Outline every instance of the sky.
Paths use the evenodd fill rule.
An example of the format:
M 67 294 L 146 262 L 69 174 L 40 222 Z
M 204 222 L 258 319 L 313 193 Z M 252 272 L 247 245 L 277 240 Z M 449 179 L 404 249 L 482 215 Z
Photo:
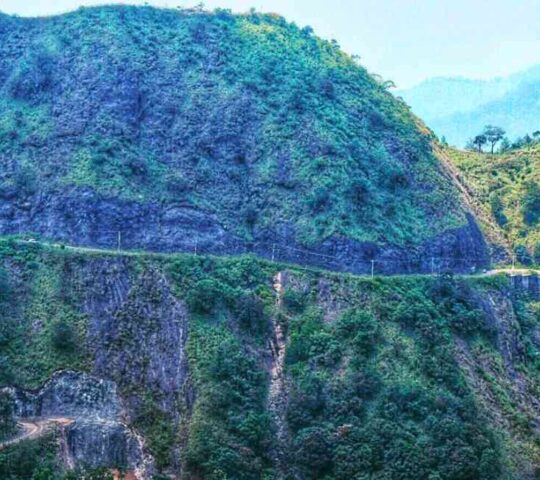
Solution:
M 300 26 L 311 25 L 319 36 L 337 41 L 346 52 L 360 56 L 362 64 L 370 71 L 395 82 L 399 88 L 407 88 L 434 76 L 461 76 L 471 78 L 487 79 L 510 74 L 540 63 L 540 0 L 298 0 L 207 0 L 203 3 L 208 10 L 218 7 L 244 12 L 253 7 L 260 11 L 279 13 Z M 75 9 L 80 6 L 112 2 L 97 0 L 0 0 L 0 11 L 23 16 L 36 16 L 49 15 Z M 120 0 L 112 3 L 147 4 L 165 7 L 192 6 L 201 2 L 186 0 Z

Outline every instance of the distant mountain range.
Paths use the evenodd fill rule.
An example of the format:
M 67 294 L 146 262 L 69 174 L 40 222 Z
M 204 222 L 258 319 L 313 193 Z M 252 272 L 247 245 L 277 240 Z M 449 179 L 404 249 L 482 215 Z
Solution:
M 446 137 L 450 144 L 461 147 L 487 124 L 493 124 L 503 127 L 511 140 L 540 128 L 540 64 L 525 71 L 503 78 L 488 80 L 474 80 L 461 77 L 439 77 L 427 80 L 412 88 L 397 91 L 397 95 L 403 98 L 437 135 Z

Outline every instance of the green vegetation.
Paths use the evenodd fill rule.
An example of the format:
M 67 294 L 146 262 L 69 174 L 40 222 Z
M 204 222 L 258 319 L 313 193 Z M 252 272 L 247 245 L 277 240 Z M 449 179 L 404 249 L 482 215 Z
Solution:
M 138 416 L 134 421 L 134 425 L 139 431 L 143 432 L 148 443 L 148 446 L 152 455 L 155 460 L 157 468 L 161 469 L 169 466 L 171 462 L 171 450 L 177 441 L 174 426 L 171 422 L 170 416 L 159 407 L 148 394 L 144 399 L 142 407 L 139 411 Z
M 107 469 L 84 470 L 78 469 L 74 471 L 66 472 L 58 460 L 58 443 L 55 432 L 38 440 L 26 441 L 0 451 L 0 477 L 4 480 L 114 480 L 112 475 Z
M 86 319 L 75 302 L 81 299 L 76 297 L 79 285 L 68 283 L 71 270 L 74 266 L 66 256 L 62 258 L 50 257 L 38 246 L 30 246 L 13 255 L 17 248 L 13 242 L 5 241 L 0 243 L 0 260 L 17 262 L 25 288 L 11 288 L 0 271 L 0 290 L 7 291 L 0 302 L 1 319 L 0 326 L 0 365 L 4 367 L 0 369 L 0 385 L 14 383 L 35 388 L 41 385 L 53 372 L 68 367 L 80 370 L 87 370 L 89 358 L 84 340 L 86 325 Z
M 270 478 L 271 462 L 268 453 L 272 440 L 269 417 L 265 402 L 268 377 L 262 365 L 264 348 L 269 334 L 269 318 L 275 300 L 271 288 L 272 267 L 251 257 L 236 259 L 216 259 L 192 257 L 181 257 L 171 263 L 168 268 L 180 294 L 184 296 L 194 316 L 191 323 L 187 349 L 194 387 L 198 397 L 191 417 L 185 457 L 186 468 L 194 478 L 216 479 L 229 478 L 249 479 L 254 478 Z
M 146 203 L 179 204 L 214 214 L 225 228 L 249 241 L 257 231 L 285 223 L 294 225 L 298 241 L 309 246 L 333 235 L 398 245 L 417 244 L 450 228 L 466 224 L 455 190 L 440 171 L 439 163 L 431 151 L 432 135 L 419 124 L 406 105 L 386 91 L 390 84 L 372 76 L 334 42 L 322 41 L 309 27 L 301 28 L 278 16 L 258 14 L 234 15 L 225 10 L 207 12 L 112 6 L 86 9 L 50 19 L 0 19 L 0 56 L 7 59 L 0 74 L 8 81 L 0 96 L 0 153 L 13 160 L 0 185 L 0 193 L 25 197 L 43 191 L 57 195 L 91 189 L 103 197 Z M 99 79 L 90 89 L 88 78 Z
M 448 148 L 445 151 L 460 171 L 464 182 L 472 192 L 476 201 L 486 213 L 492 216 L 511 245 L 518 261 L 524 265 L 540 264 L 540 145 L 534 144 L 529 147 L 494 155 L 490 155 L 468 151 L 460 151 Z
M 16 420 L 14 414 L 12 402 L 10 398 L 6 393 L 0 392 L 0 441 L 1 441 L 13 435 L 17 430 Z
M 55 479 L 54 475 L 59 473 L 55 457 L 57 445 L 52 435 L 36 441 L 23 442 L 0 452 L 0 477 L 7 480 L 21 480 L 25 479 L 40 480 L 46 480 Z
M 469 149 L 476 149 L 479 153 L 483 152 L 483 147 L 485 144 L 489 144 L 491 153 L 493 155 L 495 151 L 495 146 L 501 141 L 505 140 L 505 132 L 502 128 L 495 126 L 487 125 L 481 133 L 472 138 L 469 142 Z
M 430 285 L 420 281 L 415 287 L 409 282 L 392 282 L 392 300 L 386 297 L 388 285 L 372 285 L 371 289 L 378 301 L 369 301 L 344 311 L 334 323 L 325 322 L 323 310 L 310 308 L 291 320 L 291 339 L 287 361 L 293 381 L 287 418 L 293 434 L 291 460 L 303 478 L 323 478 L 348 479 L 364 475 L 368 478 L 436 478 L 498 478 L 502 471 L 497 444 L 478 409 L 453 356 L 452 332 L 464 335 L 482 335 L 486 328 L 482 314 L 472 305 L 466 284 L 443 278 L 439 284 Z
M 356 477 L 418 479 L 522 479 L 540 459 L 540 451 L 531 427 L 537 415 L 521 394 L 516 394 L 512 371 L 520 373 L 532 395 L 540 391 L 537 332 L 540 327 L 539 305 L 524 297 L 507 298 L 508 282 L 504 278 L 402 277 L 367 279 L 344 274 L 291 269 L 283 276 L 284 288 L 282 302 L 277 301 L 273 276 L 284 267 L 250 257 L 224 258 L 183 255 L 140 255 L 124 255 L 121 267 L 134 279 L 150 270 L 163 272 L 178 298 L 186 304 L 190 312 L 187 354 L 189 383 L 179 397 L 180 424 L 175 424 L 156 398 L 134 388 L 125 393 L 141 398 L 134 425 L 142 432 L 161 472 L 175 470 L 175 453 L 179 447 L 185 478 L 221 479 L 226 478 L 277 478 L 274 453 L 279 446 L 285 453 L 285 474 L 300 478 L 350 479 Z M 81 286 L 93 280 L 79 277 L 94 263 L 115 257 L 32 245 L 20 246 L 6 240 L 0 243 L 5 265 L 10 264 L 7 285 L 20 277 L 28 287 L 35 285 L 36 272 L 48 272 L 53 285 L 75 283 L 60 296 L 55 289 L 17 288 L 26 292 L 22 305 L 34 305 L 39 298 L 51 304 L 51 311 L 73 312 L 62 320 L 79 332 L 85 332 L 85 318 L 76 314 L 83 302 Z M 17 383 L 30 386 L 49 375 L 52 367 L 89 368 L 88 361 L 54 346 L 49 329 L 58 322 L 33 324 L 24 319 L 26 314 L 39 311 L 22 307 L 17 315 L 22 327 L 11 341 L 18 345 L 18 335 L 28 340 L 23 352 L 36 360 L 31 364 L 8 352 L 14 364 L 11 374 Z M 269 408 L 269 345 L 278 321 L 288 337 L 285 364 L 287 407 L 280 421 L 285 423 L 286 436 L 278 446 L 276 419 Z M 515 336 L 504 328 L 519 330 L 519 354 L 509 356 L 505 350 Z M 8 449 L 0 454 L 0 463 L 14 452 Z M 85 345 L 84 336 L 78 336 L 77 345 Z M 40 464 L 43 471 L 57 466 Z M 41 358 L 52 353 L 54 361 Z M 509 327 L 496 326 L 509 320 Z M 31 267 L 32 276 L 23 275 Z M 34 458 L 47 460 L 46 454 Z
M 268 456 L 268 448 L 271 442 L 269 418 L 265 410 L 266 375 L 258 359 L 248 352 L 245 346 L 222 324 L 209 325 L 207 321 L 200 320 L 193 323 L 193 334 L 188 348 L 194 379 L 194 384 L 199 396 L 192 417 L 185 459 L 187 468 L 195 478 L 215 479 L 226 478 L 237 478 L 241 479 L 264 478 L 271 465 Z

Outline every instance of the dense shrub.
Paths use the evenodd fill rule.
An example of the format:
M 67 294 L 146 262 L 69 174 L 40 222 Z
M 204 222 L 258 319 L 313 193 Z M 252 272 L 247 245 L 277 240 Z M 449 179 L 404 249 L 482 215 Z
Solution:
M 62 480 L 62 476 L 56 463 L 56 458 L 55 458 L 57 446 L 54 437 L 50 435 L 40 439 L 28 442 L 22 442 L 10 448 L 0 451 L 0 478 L 8 480 L 28 480 L 36 478 L 43 480 Z
M 338 335 L 344 340 L 349 341 L 354 345 L 356 354 L 367 356 L 373 352 L 379 340 L 379 328 L 376 319 L 370 313 L 356 309 L 352 309 L 344 313 L 337 322 L 336 327 Z
M 517 261 L 522 264 L 528 266 L 530 266 L 533 262 L 533 258 L 529 250 L 525 245 L 519 244 L 514 247 L 514 253 Z
M 504 212 L 504 205 L 499 195 L 493 195 L 490 202 L 491 210 L 492 214 L 499 226 L 504 227 L 508 223 L 508 219 Z
M 534 246 L 533 254 L 534 260 L 536 264 L 540 264 L 540 242 L 537 242 Z
M 540 219 L 540 187 L 537 183 L 531 182 L 525 186 L 526 190 L 523 200 L 522 208 L 523 210 L 523 217 L 526 224 L 531 225 L 535 225 Z
M 236 478 L 244 480 L 263 477 L 262 472 L 269 467 L 268 449 L 270 428 L 268 415 L 264 412 L 265 386 L 265 377 L 260 367 L 250 353 L 225 329 L 204 322 L 193 326 L 188 349 L 197 392 L 197 398 L 190 427 L 190 434 L 185 452 L 187 470 L 193 476 L 217 480 L 224 478 Z
M 43 47 L 39 46 L 35 50 L 30 52 L 20 65 L 18 71 L 9 79 L 7 88 L 12 97 L 19 100 L 31 100 L 38 96 L 42 96 L 52 85 L 52 77 L 55 61 L 54 56 Z
M 177 442 L 175 426 L 173 420 L 170 415 L 162 411 L 159 406 L 150 396 L 146 396 L 143 402 L 134 421 L 134 423 L 143 433 L 147 442 L 148 447 L 155 461 L 157 467 L 160 471 L 164 468 L 170 466 L 171 460 L 171 453 Z
M 74 351 L 78 344 L 77 333 L 73 325 L 64 320 L 60 320 L 52 325 L 51 340 L 54 348 L 61 351 L 70 352 Z
M 8 437 L 14 433 L 16 429 L 16 421 L 14 415 L 14 406 L 11 397 L 6 393 L 0 392 L 0 440 Z
M 293 454 L 300 471 L 303 473 L 304 478 L 321 478 L 330 471 L 333 454 L 331 444 L 331 433 L 320 427 L 309 427 L 299 431 L 295 438 L 293 446 L 294 450 Z
M 286 310 L 292 314 L 298 314 L 302 312 L 305 307 L 307 300 L 305 293 L 297 289 L 290 288 L 286 288 L 284 291 L 282 300 L 283 304 Z
M 238 299 L 235 309 L 238 323 L 242 329 L 254 335 L 261 335 L 267 333 L 270 323 L 264 311 L 264 305 L 260 298 L 252 294 L 244 294 Z
M 221 285 L 213 279 L 203 279 L 196 283 L 190 291 L 187 300 L 188 305 L 193 312 L 203 314 L 210 314 L 221 297 Z

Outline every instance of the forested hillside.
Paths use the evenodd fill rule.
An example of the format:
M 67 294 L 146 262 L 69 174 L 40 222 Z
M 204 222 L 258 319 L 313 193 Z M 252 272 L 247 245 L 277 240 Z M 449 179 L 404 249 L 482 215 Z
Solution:
M 469 151 L 460 151 L 449 148 L 445 150 L 460 171 L 462 181 L 467 185 L 476 201 L 492 218 L 507 239 L 517 261 L 525 265 L 540 264 L 540 146 L 536 144 L 524 148 L 494 155 Z
M 34 233 L 65 243 L 166 251 L 237 253 L 246 251 L 335 268 L 369 271 L 373 259 L 381 259 L 381 272 L 428 271 L 432 257 L 440 258 L 446 268 L 463 271 L 488 264 L 486 249 L 478 230 L 431 148 L 432 137 L 407 108 L 334 43 L 318 39 L 309 27 L 300 28 L 275 15 L 233 15 L 226 11 L 208 12 L 115 6 L 85 9 L 57 17 L 28 19 L 0 16 L 0 155 L 4 166 L 0 180 L 0 234 Z M 300 257 L 291 247 L 310 251 Z
M 358 478 L 443 479 L 535 479 L 540 459 L 537 438 L 539 376 L 538 363 L 540 321 L 537 302 L 512 290 L 506 278 L 398 277 L 371 279 L 291 268 L 250 257 L 226 258 L 190 256 L 108 255 L 50 248 L 2 241 L 2 310 L 12 312 L 2 322 L 0 382 L 18 387 L 12 391 L 22 408 L 75 418 L 74 424 L 54 434 L 0 451 L 0 476 L 12 479 L 63 478 L 67 458 L 73 458 L 77 468 L 117 468 L 142 475 L 138 478 L 233 479 L 344 479 Z M 116 420 L 118 404 L 124 408 L 122 424 Z M 55 373 L 67 369 L 85 373 Z
M 538 278 L 512 279 L 487 273 L 500 231 L 525 252 L 535 252 L 538 241 L 537 149 L 494 156 L 455 151 L 443 146 L 411 110 L 334 42 L 323 41 L 311 30 L 270 14 L 116 6 L 106 6 L 45 18 L 0 17 L 0 480 L 537 480 L 539 473 L 540 318 Z

